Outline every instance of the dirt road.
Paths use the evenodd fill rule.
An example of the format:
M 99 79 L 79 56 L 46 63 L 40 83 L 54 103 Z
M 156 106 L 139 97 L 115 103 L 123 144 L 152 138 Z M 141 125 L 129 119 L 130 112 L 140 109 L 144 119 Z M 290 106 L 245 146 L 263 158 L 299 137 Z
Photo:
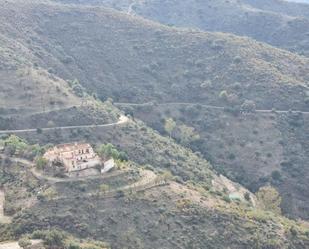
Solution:
M 62 130 L 78 129 L 87 128 L 94 128 L 107 127 L 111 127 L 121 125 L 126 123 L 129 122 L 129 118 L 125 116 L 120 116 L 118 122 L 108 124 L 94 125 L 87 125 L 69 126 L 61 126 L 49 128 L 40 128 L 41 131 L 45 131 Z M 13 130 L 0 130 L 0 134 L 14 134 L 30 132 L 37 132 L 38 128 L 34 128 L 32 129 Z

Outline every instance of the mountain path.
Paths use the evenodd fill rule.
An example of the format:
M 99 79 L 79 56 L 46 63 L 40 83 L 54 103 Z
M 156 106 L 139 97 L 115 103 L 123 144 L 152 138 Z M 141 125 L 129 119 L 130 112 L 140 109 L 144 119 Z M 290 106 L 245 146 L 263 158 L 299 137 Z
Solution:
M 121 117 L 120 115 L 118 122 L 108 124 L 94 125 L 86 125 L 68 126 L 61 126 L 49 128 L 40 128 L 41 131 L 45 131 L 62 130 L 66 130 L 82 128 L 94 128 L 107 127 L 111 127 L 121 125 L 129 122 L 129 118 L 123 115 Z M 33 129 L 29 129 L 13 130 L 0 130 L 0 134 L 13 134 L 29 132 L 37 132 L 38 127 Z
M 224 110 L 226 107 L 211 105 L 202 104 L 198 103 L 182 102 L 170 102 L 166 103 L 157 103 L 154 105 L 160 106 L 171 105 L 169 106 L 177 105 L 181 105 L 192 106 L 199 105 L 201 106 L 209 109 Z M 254 111 L 257 113 L 269 113 L 273 112 L 278 113 L 290 113 L 288 112 L 296 113 L 309 114 L 309 111 L 289 110 L 280 110 L 262 109 L 258 109 Z M 151 102 L 145 103 L 127 103 L 115 102 L 117 103 L 113 103 L 117 106 L 146 106 L 150 104 L 151 104 Z

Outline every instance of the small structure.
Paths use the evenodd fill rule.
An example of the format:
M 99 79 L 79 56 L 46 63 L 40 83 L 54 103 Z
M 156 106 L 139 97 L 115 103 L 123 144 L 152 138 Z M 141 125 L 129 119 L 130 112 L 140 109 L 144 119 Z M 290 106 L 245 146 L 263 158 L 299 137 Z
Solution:
M 73 143 L 69 144 L 64 144 L 58 145 L 50 149 L 42 156 L 52 164 L 59 164 L 59 163 L 63 165 L 67 173 L 84 170 L 89 168 L 93 168 L 97 166 L 104 166 L 105 164 L 101 159 L 95 152 L 91 145 L 87 143 Z M 102 173 L 108 171 L 112 168 L 110 163 L 105 162 L 110 169 L 106 171 L 103 167 Z
M 101 172 L 102 174 L 107 172 L 111 170 L 115 167 L 115 162 L 113 158 L 109 160 L 105 162 L 104 161 L 104 166 L 101 170 Z

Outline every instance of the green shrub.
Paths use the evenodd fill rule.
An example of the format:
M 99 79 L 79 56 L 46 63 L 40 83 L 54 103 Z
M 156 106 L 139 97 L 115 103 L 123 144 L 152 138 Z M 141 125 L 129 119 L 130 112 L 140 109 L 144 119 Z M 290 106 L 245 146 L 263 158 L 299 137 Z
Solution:
M 229 196 L 225 195 L 225 197 L 224 195 L 222 199 L 226 202 L 229 203 L 231 202 L 231 198 L 230 200 Z
M 109 143 L 108 144 L 104 144 L 100 145 L 98 149 L 97 148 L 97 153 L 103 158 L 105 159 L 112 158 L 116 160 L 124 161 L 128 161 L 128 157 L 126 153 L 124 152 L 119 152 L 115 146 Z
M 45 245 L 55 247 L 53 248 L 60 247 L 64 247 L 67 236 L 64 232 L 54 229 L 50 230 L 44 231 L 34 231 L 31 236 L 34 239 L 39 239 L 43 240 Z
M 20 247 L 25 249 L 26 248 L 32 244 L 31 241 L 27 238 L 21 238 L 18 242 L 18 244 Z
M 281 181 L 282 177 L 281 173 L 279 172 L 281 171 L 276 170 L 274 171 L 273 171 L 271 175 L 272 179 L 276 180 L 277 181 Z
M 41 157 L 37 157 L 39 158 L 36 158 L 35 162 L 36 168 L 40 170 L 44 170 L 46 167 L 48 163 L 48 162 L 45 158 Z
M 245 200 L 247 201 L 251 201 L 250 193 L 248 192 L 247 191 L 244 195 Z

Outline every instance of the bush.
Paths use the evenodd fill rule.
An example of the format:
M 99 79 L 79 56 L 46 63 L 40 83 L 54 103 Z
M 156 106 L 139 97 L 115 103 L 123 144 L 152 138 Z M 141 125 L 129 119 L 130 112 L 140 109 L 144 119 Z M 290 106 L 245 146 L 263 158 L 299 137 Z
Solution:
M 41 157 L 38 157 L 35 161 L 36 168 L 40 170 L 44 170 L 46 167 L 48 163 L 48 162 L 45 158 Z
M 234 58 L 234 62 L 238 64 L 239 63 L 243 60 L 242 59 L 240 56 L 235 56 Z
M 245 100 L 243 104 L 241 106 L 241 111 L 244 112 L 251 113 L 256 111 L 256 105 L 254 101 L 250 100 Z
M 128 157 L 126 153 L 124 152 L 119 152 L 115 146 L 109 143 L 107 144 L 103 144 L 97 149 L 97 153 L 103 158 L 105 159 L 112 158 L 116 160 L 124 161 L 128 161 Z
M 27 238 L 21 238 L 18 242 L 18 244 L 20 247 L 25 249 L 26 248 L 32 244 L 31 241 Z
M 226 202 L 229 203 L 231 202 L 231 199 L 229 198 L 230 197 L 225 195 L 222 199 Z
M 11 152 L 12 153 L 22 153 L 27 149 L 28 145 L 26 141 L 20 138 L 15 135 L 11 135 L 11 136 L 4 140 L 4 144 L 6 148 L 8 148 Z
M 40 239 L 44 241 L 45 245 L 55 247 L 53 248 L 62 247 L 65 245 L 65 241 L 67 237 L 65 233 L 61 231 L 54 229 L 46 231 L 35 231 L 33 232 L 31 237 L 34 239 Z
M 277 170 L 276 170 L 272 172 L 271 177 L 274 179 L 272 180 L 281 181 L 282 177 L 281 173 Z
M 247 191 L 244 195 L 245 200 L 247 201 L 251 201 L 250 193 L 248 192 Z
M 121 198 L 125 196 L 124 192 L 122 190 L 118 190 L 120 191 L 117 191 L 116 196 L 116 198 Z
M 70 81 L 68 82 L 73 91 L 76 96 L 80 97 L 84 97 L 85 93 L 85 90 L 81 85 L 77 79 L 76 79 L 72 81 Z
M 51 200 L 55 197 L 57 196 L 57 191 L 53 188 L 51 187 L 45 190 L 45 191 L 41 193 L 37 196 L 39 200 L 43 200 L 41 201 L 47 200 Z
M 280 203 L 281 205 L 281 199 L 280 195 L 276 189 L 270 186 L 266 186 L 259 189 L 259 190 L 256 194 L 256 196 L 259 202 L 260 207 L 265 210 L 268 211 L 270 211 L 277 214 L 281 214 Z

